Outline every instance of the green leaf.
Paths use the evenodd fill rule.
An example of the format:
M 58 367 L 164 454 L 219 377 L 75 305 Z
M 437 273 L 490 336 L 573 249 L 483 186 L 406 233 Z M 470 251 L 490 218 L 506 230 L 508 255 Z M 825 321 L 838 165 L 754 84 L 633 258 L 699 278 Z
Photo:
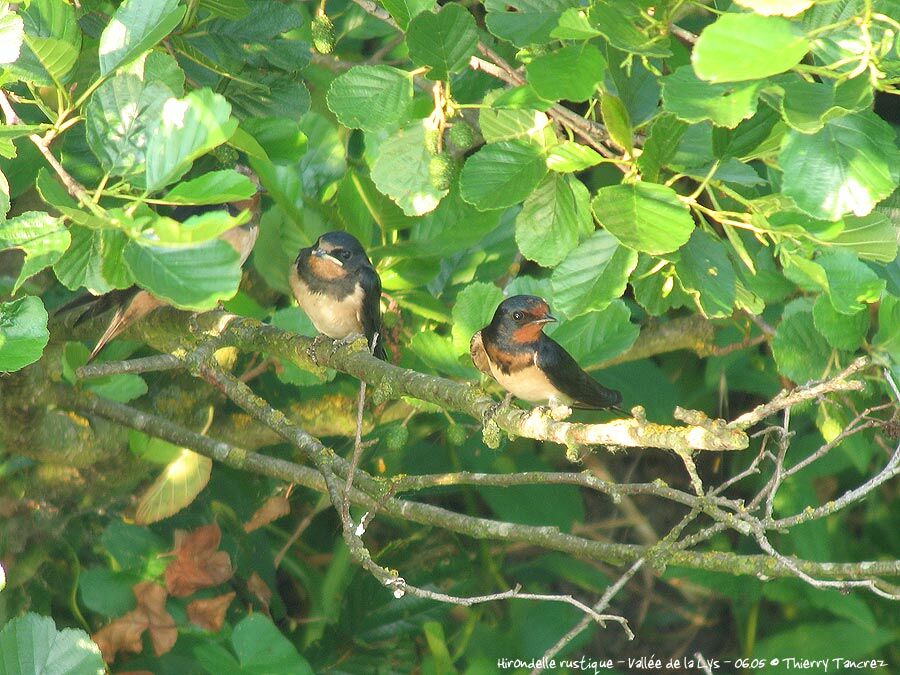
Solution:
M 428 11 L 420 13 L 410 21 L 406 36 L 406 42 L 409 49 L 410 58 L 416 65 L 430 67 L 428 78 L 438 80 L 447 80 L 450 74 L 460 72 L 467 67 L 469 59 L 476 51 L 478 36 L 474 18 L 464 6 L 457 4 L 446 4 L 436 13 Z
M 73 224 L 70 228 L 71 244 L 64 254 L 53 266 L 54 272 L 61 283 L 72 291 L 84 287 L 95 294 L 104 294 L 116 288 L 125 288 L 133 284 L 131 274 L 121 269 L 121 254 L 125 236 L 123 232 L 111 230 L 97 230 Z
M 1 170 L 0 173 L 0 223 L 2 223 L 6 218 L 11 206 L 10 193 L 10 188 L 7 179 Z
M 700 78 L 714 82 L 729 82 L 760 79 L 783 72 L 797 65 L 810 49 L 810 44 L 798 25 L 782 17 L 767 17 L 754 14 L 729 14 L 721 16 L 702 31 L 692 53 L 692 61 L 697 74 Z
M 676 264 L 676 271 L 684 289 L 695 297 L 702 314 L 709 318 L 719 318 L 731 316 L 736 298 L 736 279 L 734 269 L 723 244 L 716 238 L 699 229 L 694 231 L 688 242 L 680 251 L 680 257 Z
M 63 83 L 77 61 L 81 46 L 81 32 L 78 26 L 74 7 L 67 3 L 56 0 L 34 0 L 19 12 L 23 22 L 24 32 L 24 39 L 18 59 L 7 67 L 12 74 L 22 79 L 41 85 L 53 86 L 57 83 Z
M 256 193 L 257 189 L 250 178 L 232 169 L 208 172 L 197 178 L 180 183 L 161 198 L 165 202 L 171 204 L 190 204 L 201 205 L 220 204 L 248 199 Z
M 50 618 L 30 613 L 12 619 L 0 631 L 0 652 L 3 656 L 3 675 L 31 675 L 38 673 L 45 675 L 99 675 L 107 671 L 98 647 L 84 631 L 76 629 L 57 630 L 54 621 Z
M 415 17 L 421 12 L 433 9 L 436 4 L 436 0 L 382 0 L 381 4 L 383 5 L 397 22 L 402 30 L 406 30 L 411 19 Z
M 681 139 L 687 129 L 687 125 L 678 119 L 675 114 L 661 114 L 655 119 L 651 126 L 641 154 L 636 161 L 644 180 L 648 182 L 656 182 L 659 178 L 660 170 L 674 157 Z
M 389 66 L 379 65 L 377 66 L 355 66 L 334 79 L 326 97 L 328 106 L 335 114 L 341 123 L 348 127 L 374 131 L 382 128 L 395 126 L 405 119 L 413 99 L 413 88 L 412 77 L 406 72 Z
M 13 301 L 0 303 L 0 372 L 9 372 L 16 371 L 38 360 L 49 340 L 49 334 L 47 328 L 48 315 L 40 299 L 33 296 L 26 296 Z
M 493 316 L 496 308 L 503 299 L 503 294 L 500 288 L 492 284 L 481 282 L 474 282 L 469 284 L 457 295 L 452 311 L 452 328 L 453 344 L 458 354 L 468 353 L 470 340 L 473 334 L 488 324 Z
M 552 130 L 550 119 L 544 112 L 534 109 L 489 107 L 481 109 L 479 117 L 479 125 L 485 140 L 488 144 L 508 140 L 520 139 L 524 141 L 530 141 L 537 145 L 544 145 L 551 139 L 555 142 L 555 135 Z M 487 95 L 484 102 L 494 106 L 502 97 L 494 97 Z
M 257 613 L 244 618 L 235 626 L 231 636 L 232 644 L 242 667 L 242 673 L 280 673 L 284 675 L 314 675 L 314 671 L 305 659 L 299 654 L 294 646 L 267 617 Z
M 437 672 L 446 673 L 456 672 L 453 665 L 453 660 L 450 654 L 442 624 L 436 621 L 428 621 L 423 624 L 423 629 L 428 647 L 437 668 Z
M 179 23 L 185 14 L 186 7 L 179 4 L 178 0 L 125 0 L 118 8 L 101 35 L 99 45 L 101 75 L 112 73 L 119 66 L 130 62 L 165 38 Z
M 664 109 L 675 114 L 678 118 L 688 122 L 696 122 L 708 120 L 719 126 L 734 128 L 743 120 L 751 117 L 756 113 L 759 95 L 765 82 L 751 81 L 740 83 L 715 84 L 699 79 L 690 65 L 686 65 L 679 68 L 671 75 L 661 78 L 663 103 Z
M 297 122 L 310 110 L 310 92 L 303 81 L 292 79 L 286 75 L 277 72 L 273 72 L 260 77 L 251 85 L 239 82 L 228 88 L 226 92 L 229 101 L 233 106 L 233 114 L 240 119 L 283 117 Z
M 170 248 L 148 245 L 132 240 L 125 246 L 124 261 L 137 283 L 156 296 L 180 308 L 200 311 L 214 308 L 219 301 L 232 297 L 237 291 L 241 276 L 238 253 L 225 241 L 215 240 L 197 246 Z
M 563 12 L 576 5 L 576 0 L 486 0 L 484 4 L 487 14 L 485 21 L 488 29 L 492 34 L 520 46 L 550 42 L 550 34 L 555 28 Z
M 460 176 L 460 188 L 463 199 L 481 210 L 499 209 L 514 205 L 524 200 L 540 182 L 547 172 L 545 162 L 539 147 L 520 141 L 503 141 L 496 143 L 488 143 L 466 161 Z
M 516 243 L 525 257 L 547 267 L 556 265 L 585 237 L 593 231 L 590 209 L 590 196 L 586 187 L 574 177 L 552 174 L 526 198 L 516 220 Z
M 849 113 L 866 109 L 872 105 L 873 91 L 868 78 L 864 76 L 858 77 L 832 85 L 831 83 L 808 82 L 799 77 L 785 77 L 778 80 L 777 88 L 782 92 L 780 103 L 780 111 L 786 123 L 793 128 L 803 133 L 814 133 L 820 130 L 829 120 Z
M 604 123 L 613 141 L 630 153 L 633 151 L 633 130 L 629 112 L 622 100 L 613 94 L 603 94 L 601 101 L 601 112 Z
M 115 572 L 105 568 L 93 567 L 83 571 L 78 579 L 78 583 L 81 602 L 87 607 L 93 611 L 110 618 L 121 616 L 135 608 L 136 602 L 132 587 L 141 580 L 138 576 L 124 572 Z
M 428 150 L 425 142 L 427 121 L 420 121 L 397 130 L 382 143 L 371 170 L 371 178 L 380 192 L 388 196 L 409 216 L 420 216 L 434 210 L 448 191 L 436 189 L 429 177 L 429 165 L 433 156 Z
M 641 182 L 634 184 L 609 186 L 600 189 L 592 202 L 593 212 L 599 223 L 624 245 L 639 251 L 656 255 L 675 251 L 688 241 L 694 229 L 694 223 L 687 208 L 679 199 L 674 190 L 662 185 Z
M 900 364 L 900 298 L 890 294 L 885 294 L 880 304 L 878 314 L 878 328 L 873 341 L 873 345 L 876 349 L 886 352 L 895 364 Z
M 638 253 L 621 245 L 614 237 L 604 230 L 598 230 L 569 254 L 555 269 L 552 276 L 552 286 L 555 307 L 568 317 L 575 317 L 590 311 L 605 309 L 614 300 L 623 295 L 628 279 L 638 262 Z
M 144 168 L 147 147 L 152 137 L 157 134 L 164 105 L 175 93 L 166 86 L 152 81 L 143 81 L 134 75 L 122 73 L 107 81 L 94 92 L 87 106 L 86 136 L 90 148 L 100 161 L 101 166 L 113 175 L 130 176 L 141 172 Z
M 468 351 L 468 345 L 457 347 L 456 340 L 428 331 L 416 333 L 412 338 L 409 345 L 412 352 L 428 367 L 446 376 L 468 379 L 473 377 L 473 368 L 461 362 L 460 356 Z
M 815 134 L 806 134 L 793 130 L 789 131 L 779 157 L 779 163 L 784 173 L 782 187 L 783 192 L 794 200 L 799 208 L 812 216 L 829 220 L 836 220 L 846 213 L 864 216 L 871 212 L 877 202 L 890 195 L 897 186 L 900 175 L 900 149 L 896 146 L 894 130 L 871 110 L 830 120 Z
M 813 308 L 813 319 L 815 327 L 826 339 L 832 347 L 847 351 L 855 351 L 861 346 L 868 331 L 870 321 L 868 310 L 861 310 L 852 315 L 844 314 L 837 312 L 828 297 L 824 294 L 818 297 Z
M 776 15 L 791 17 L 801 13 L 813 5 L 814 0 L 736 0 L 738 5 L 748 8 L 759 14 L 767 16 Z
M 652 316 L 661 316 L 671 309 L 675 309 L 688 305 L 691 300 L 677 281 L 674 265 L 668 264 L 659 269 L 659 261 L 646 255 L 642 254 L 630 280 L 636 302 Z
M 149 139 L 146 154 L 146 186 L 148 190 L 157 190 L 178 179 L 189 169 L 196 158 L 224 142 L 231 136 L 237 127 L 237 120 L 230 118 L 231 107 L 223 97 L 206 88 L 189 93 L 185 98 L 166 100 L 162 110 L 162 121 L 159 128 Z
M 290 164 L 296 163 L 307 151 L 308 141 L 306 136 L 300 129 L 300 125 L 296 120 L 282 117 L 266 117 L 262 118 L 251 118 L 244 120 L 242 127 L 255 139 L 266 155 L 273 163 Z M 229 142 L 235 141 L 233 135 Z
M 211 240 L 232 229 L 250 220 L 250 213 L 245 211 L 243 215 L 233 216 L 225 209 L 202 212 L 189 217 L 182 223 L 166 217 L 159 217 L 152 223 L 152 231 L 157 237 L 154 242 L 165 246 L 176 244 L 196 244 Z
M 580 7 L 573 7 L 564 11 L 560 17 L 556 28 L 554 28 L 550 34 L 551 37 L 563 40 L 588 40 L 603 34 L 593 26 L 589 18 L 587 9 Z
M 148 387 L 144 379 L 134 374 L 120 374 L 102 378 L 92 379 L 86 388 L 103 398 L 122 403 L 126 403 L 142 396 L 147 393 Z
M 69 232 L 59 219 L 42 212 L 29 211 L 6 221 L 0 221 L 0 251 L 11 249 L 21 249 L 25 255 L 24 263 L 13 287 L 13 295 L 27 279 L 53 264 L 60 258 L 69 246 L 71 240 Z
M 0 64 L 7 64 L 14 63 L 19 57 L 24 35 L 24 26 L 22 17 L 11 11 L 5 2 L 0 8 Z
M 474 246 L 478 246 L 500 223 L 501 211 L 479 211 L 462 199 L 457 189 L 453 189 L 450 193 L 433 212 L 417 220 L 413 225 L 409 240 L 417 246 L 413 255 L 430 256 L 450 256 Z M 460 227 L 460 223 L 465 223 L 466 227 Z
M 606 68 L 606 61 L 597 47 L 587 43 L 569 45 L 558 50 L 535 58 L 527 66 L 528 81 L 540 97 L 550 100 L 558 100 L 585 101 L 593 96 L 599 83 L 603 80 Z
M 569 352 L 583 368 L 589 368 L 600 364 L 628 350 L 639 335 L 639 327 L 630 321 L 631 312 L 623 301 L 616 299 L 603 310 L 591 312 L 555 325 L 546 331 Z
M 816 331 L 811 311 L 797 311 L 783 319 L 778 326 L 772 345 L 773 353 L 779 372 L 799 384 L 822 377 L 830 361 L 832 350 L 824 338 Z
M 816 263 L 824 269 L 827 280 L 827 294 L 836 311 L 843 314 L 854 314 L 865 308 L 865 304 L 878 301 L 887 283 L 882 279 L 868 266 L 860 261 L 854 253 L 845 249 L 831 249 L 816 259 Z
M 247 0 L 199 0 L 199 5 L 204 8 L 209 10 L 213 15 L 224 18 L 231 19 L 241 19 L 246 17 L 250 12 L 250 8 L 247 4 Z
M 840 233 L 829 242 L 835 246 L 845 247 L 855 252 L 860 258 L 882 263 L 890 263 L 896 259 L 898 252 L 898 244 L 895 226 L 887 214 L 876 211 L 864 217 L 856 217 L 848 216 L 843 219 L 844 226 Z
M 157 522 L 174 514 L 192 503 L 209 482 L 212 468 L 212 460 L 183 447 L 178 457 L 170 463 L 139 498 L 134 522 L 140 525 L 145 525 Z
M 563 173 L 579 172 L 603 162 L 603 157 L 597 152 L 589 147 L 573 141 L 564 141 L 552 147 L 547 156 L 546 165 L 552 171 Z
M 641 55 L 645 57 L 658 57 L 665 58 L 671 55 L 667 38 L 649 38 L 646 32 L 638 28 L 642 22 L 641 14 L 645 11 L 641 5 L 636 2 L 617 1 L 596 3 L 591 7 L 589 15 L 592 24 L 609 42 L 612 46 L 625 52 Z

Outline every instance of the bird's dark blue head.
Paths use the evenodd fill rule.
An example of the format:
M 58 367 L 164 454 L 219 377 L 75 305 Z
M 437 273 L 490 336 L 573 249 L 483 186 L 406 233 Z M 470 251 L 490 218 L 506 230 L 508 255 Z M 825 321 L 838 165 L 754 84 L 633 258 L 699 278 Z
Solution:
M 548 303 L 543 299 L 537 296 L 525 295 L 517 295 L 504 300 L 498 307 L 491 322 L 491 326 L 504 337 L 518 343 L 527 343 L 532 342 L 538 338 L 545 324 L 557 321 L 551 313 Z
M 370 266 L 371 264 L 361 243 L 351 234 L 339 231 L 333 231 L 320 236 L 312 248 L 311 255 L 338 267 L 345 272 L 350 272 L 364 266 Z

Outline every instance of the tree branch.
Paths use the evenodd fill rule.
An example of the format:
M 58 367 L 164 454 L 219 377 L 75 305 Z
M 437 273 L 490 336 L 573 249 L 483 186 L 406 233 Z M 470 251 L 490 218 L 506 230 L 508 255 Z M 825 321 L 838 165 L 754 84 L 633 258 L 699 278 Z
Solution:
M 741 429 L 747 429 L 755 424 L 776 413 L 809 400 L 815 399 L 825 394 L 840 391 L 860 391 L 864 386 L 861 381 L 848 379 L 861 371 L 869 365 L 867 357 L 860 357 L 835 377 L 812 382 L 789 391 L 784 390 L 768 403 L 759 406 L 753 410 L 740 416 L 729 424 L 730 428 Z
M 619 565 L 633 563 L 646 556 L 650 549 L 645 546 L 599 542 L 560 532 L 557 528 L 514 524 L 455 513 L 437 506 L 390 497 L 383 499 L 384 483 L 361 471 L 356 476 L 352 502 L 370 510 L 377 509 L 386 516 L 425 525 L 440 527 L 472 538 L 525 543 L 582 557 Z M 301 485 L 324 493 L 327 489 L 323 476 L 315 469 L 241 449 L 182 428 L 161 417 L 140 411 L 128 406 L 102 399 L 92 394 L 57 385 L 52 392 L 59 406 L 83 415 L 96 415 L 191 449 L 235 468 Z M 764 574 L 770 577 L 795 576 L 791 568 L 767 555 L 743 555 L 719 551 L 703 552 L 678 550 L 674 547 L 657 547 L 653 552 L 654 565 L 667 564 L 735 574 Z M 900 576 L 900 561 L 870 561 L 855 563 L 821 563 L 787 558 L 805 573 L 819 578 L 857 580 L 880 576 L 885 577 Z M 329 456 L 338 475 L 348 467 L 346 461 L 334 455 Z

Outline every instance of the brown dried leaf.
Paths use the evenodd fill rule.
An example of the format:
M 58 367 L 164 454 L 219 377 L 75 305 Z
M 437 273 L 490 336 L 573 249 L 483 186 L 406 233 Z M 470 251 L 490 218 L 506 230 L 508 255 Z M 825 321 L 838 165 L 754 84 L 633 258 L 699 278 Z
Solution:
M 235 596 L 236 592 L 232 592 L 211 598 L 195 600 L 188 604 L 187 609 L 189 620 L 193 623 L 207 630 L 214 632 L 219 632 L 223 626 L 227 610 Z
M 175 548 L 173 552 L 177 557 L 166 569 L 166 587 L 171 595 L 177 597 L 185 597 L 200 589 L 216 586 L 231 578 L 234 573 L 228 553 L 217 550 L 221 540 L 221 531 L 218 525 L 214 523 L 190 532 L 175 530 Z
M 269 611 L 269 605 L 272 598 L 272 592 L 268 586 L 255 571 L 247 581 L 247 587 L 260 602 L 268 614 Z
M 245 532 L 249 533 L 274 521 L 290 513 L 290 504 L 288 499 L 283 496 L 273 496 L 266 501 L 253 515 L 249 521 L 244 526 Z
M 92 636 L 93 641 L 100 647 L 103 658 L 107 663 L 113 663 L 119 651 L 125 651 L 139 654 L 143 648 L 141 637 L 143 633 L 149 626 L 149 621 L 145 611 L 139 608 L 115 620 Z
M 138 602 L 138 608 L 144 611 L 148 620 L 150 634 L 156 655 L 160 656 L 170 651 L 173 647 L 178 637 L 178 633 L 174 618 L 167 611 L 165 605 L 168 593 L 165 588 L 151 581 L 146 581 L 137 584 L 132 588 Z

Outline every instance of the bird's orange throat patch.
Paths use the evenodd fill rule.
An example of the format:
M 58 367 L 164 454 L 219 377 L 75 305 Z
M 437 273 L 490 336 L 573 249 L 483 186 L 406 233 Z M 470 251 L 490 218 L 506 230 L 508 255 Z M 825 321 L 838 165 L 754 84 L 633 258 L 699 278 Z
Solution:
M 513 341 L 520 344 L 528 344 L 537 341 L 543 329 L 543 324 L 537 323 L 528 323 L 514 330 L 512 336 Z
M 321 257 L 314 255 L 310 255 L 309 260 L 309 267 L 313 274 L 320 279 L 327 281 L 331 281 L 344 278 L 348 275 L 346 269 L 327 256 Z

